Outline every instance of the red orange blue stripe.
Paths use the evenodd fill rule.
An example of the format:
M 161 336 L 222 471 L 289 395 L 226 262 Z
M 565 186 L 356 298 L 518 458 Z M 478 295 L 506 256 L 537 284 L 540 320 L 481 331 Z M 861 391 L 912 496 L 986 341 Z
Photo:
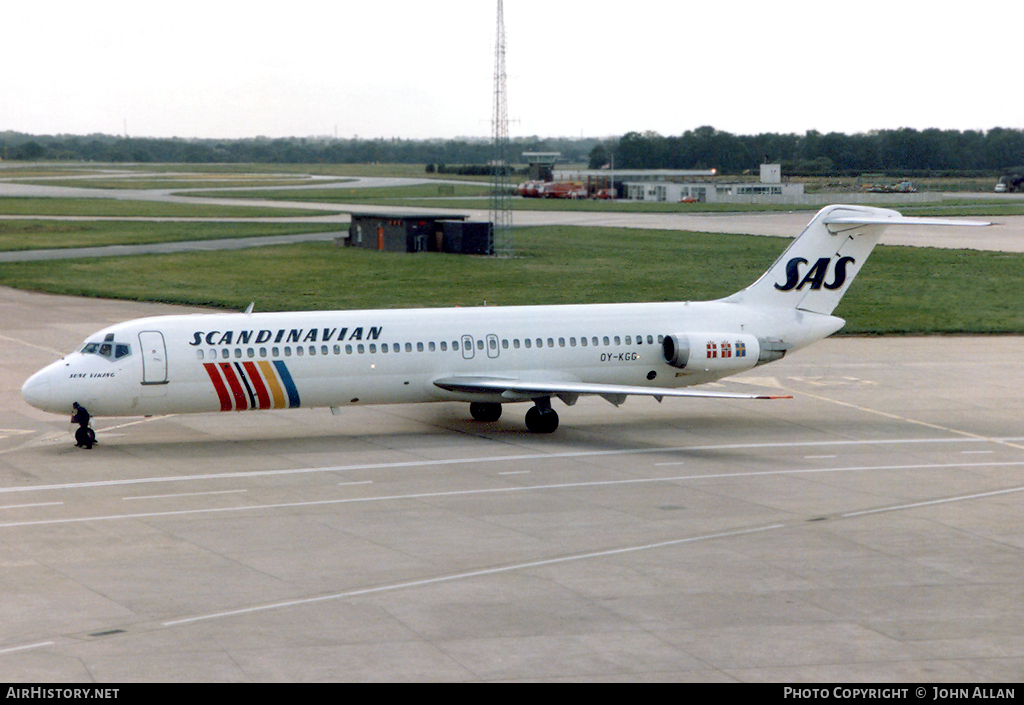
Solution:
M 257 363 L 251 362 L 240 362 L 204 363 L 204 367 L 218 396 L 222 411 L 239 411 L 258 409 L 296 408 L 300 406 L 300 399 L 298 391 L 284 361 L 261 361 Z

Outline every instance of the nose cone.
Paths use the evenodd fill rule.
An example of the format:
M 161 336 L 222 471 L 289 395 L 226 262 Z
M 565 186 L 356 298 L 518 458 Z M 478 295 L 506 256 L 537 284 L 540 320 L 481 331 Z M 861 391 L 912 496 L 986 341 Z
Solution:
M 33 407 L 46 411 L 58 411 L 53 408 L 53 397 L 50 370 L 47 368 L 32 375 L 22 386 L 22 395 L 24 400 Z

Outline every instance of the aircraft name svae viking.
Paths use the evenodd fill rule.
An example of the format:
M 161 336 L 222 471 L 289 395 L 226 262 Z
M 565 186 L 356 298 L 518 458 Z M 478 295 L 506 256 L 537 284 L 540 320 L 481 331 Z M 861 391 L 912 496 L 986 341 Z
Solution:
M 618 406 L 630 395 L 762 399 L 774 396 L 699 390 L 695 387 L 775 361 L 839 330 L 846 321 L 831 315 L 888 225 L 983 225 L 987 223 L 904 217 L 894 210 L 835 204 L 822 209 L 763 276 L 747 288 L 715 302 L 688 302 L 265 313 L 206 314 L 151 317 L 123 322 L 95 333 L 76 351 L 32 375 L 22 386 L 22 396 L 32 407 L 67 415 L 76 401 L 96 416 L 138 416 L 207 412 L 430 402 L 469 402 L 471 415 L 479 421 L 496 422 L 506 402 L 532 402 L 525 423 L 531 432 L 552 433 L 559 425 L 552 398 L 573 406 L 580 395 L 598 395 Z

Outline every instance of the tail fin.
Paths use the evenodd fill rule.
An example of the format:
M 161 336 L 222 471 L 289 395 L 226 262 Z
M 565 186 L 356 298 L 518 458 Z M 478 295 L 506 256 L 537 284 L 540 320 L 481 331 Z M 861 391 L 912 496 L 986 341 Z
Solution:
M 848 205 L 832 205 L 821 209 L 800 235 L 764 275 L 749 287 L 727 298 L 725 302 L 769 307 L 792 308 L 828 315 L 833 312 L 888 225 L 990 225 L 982 222 L 925 218 L 905 218 L 896 210 Z

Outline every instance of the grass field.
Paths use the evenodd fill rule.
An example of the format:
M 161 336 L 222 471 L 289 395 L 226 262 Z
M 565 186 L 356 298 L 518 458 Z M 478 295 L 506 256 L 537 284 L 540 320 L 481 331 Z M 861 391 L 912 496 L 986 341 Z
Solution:
M 153 243 L 322 232 L 347 229 L 345 225 L 329 224 L 219 223 L 215 222 L 164 222 L 0 220 L 0 251 L 147 244 Z
M 253 300 L 260 311 L 371 308 L 573 303 L 629 301 L 703 300 L 725 296 L 753 282 L 777 257 L 789 242 L 775 238 L 602 228 L 543 227 L 516 230 L 518 258 L 498 259 L 436 254 L 406 255 L 311 244 L 238 251 L 0 265 L 0 284 L 54 293 L 206 305 L 239 310 Z M 1024 290 L 1024 255 L 905 247 L 878 247 L 835 314 L 848 319 L 846 333 L 876 334 L 977 333 L 1024 333 L 1024 307 L 1020 306 L 1020 291 Z

